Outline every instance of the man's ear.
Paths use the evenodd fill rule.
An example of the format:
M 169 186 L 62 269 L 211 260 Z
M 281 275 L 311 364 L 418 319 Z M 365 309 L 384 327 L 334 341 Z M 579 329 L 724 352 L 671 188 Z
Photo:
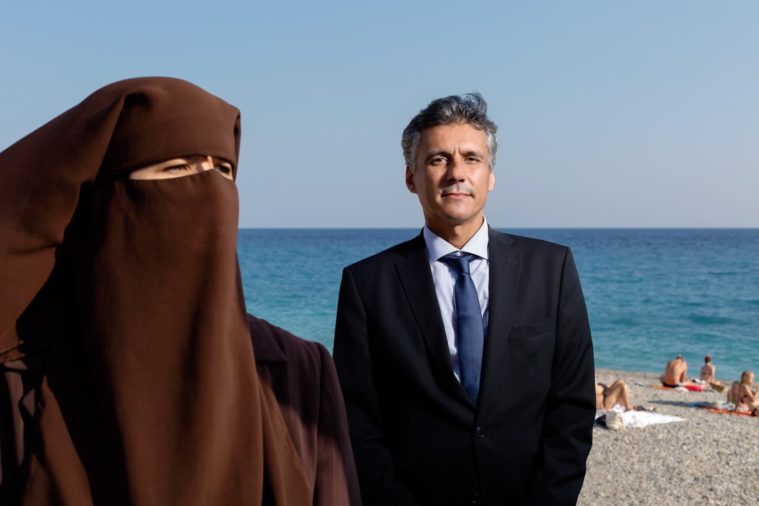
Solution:
M 491 192 L 494 190 L 495 179 L 495 175 L 493 170 L 491 168 L 490 172 L 489 179 L 488 191 Z
M 407 165 L 406 168 L 405 181 L 406 179 L 406 185 L 409 191 L 413 193 L 417 193 L 416 190 L 415 184 L 413 178 L 414 174 L 413 171 L 409 165 Z

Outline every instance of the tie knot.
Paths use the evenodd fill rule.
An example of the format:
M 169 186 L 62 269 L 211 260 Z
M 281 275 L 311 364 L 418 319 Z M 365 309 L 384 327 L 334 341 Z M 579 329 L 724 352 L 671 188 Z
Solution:
M 453 252 L 442 257 L 438 260 L 452 267 L 459 274 L 470 274 L 470 262 L 478 257 L 474 254 L 468 253 Z

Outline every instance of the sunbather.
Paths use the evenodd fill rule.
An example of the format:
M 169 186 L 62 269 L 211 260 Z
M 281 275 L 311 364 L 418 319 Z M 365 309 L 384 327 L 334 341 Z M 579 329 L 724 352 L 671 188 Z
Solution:
M 716 382 L 716 368 L 711 360 L 711 356 L 707 354 L 704 358 L 704 364 L 700 371 L 700 380 L 709 383 Z
M 752 371 L 747 370 L 742 373 L 740 382 L 734 381 L 727 395 L 727 401 L 736 405 L 736 410 L 741 411 L 751 411 L 754 416 L 759 416 L 759 396 L 751 389 L 754 382 L 755 376 Z
M 623 380 L 616 380 L 611 385 L 607 386 L 601 383 L 595 383 L 596 395 L 596 405 L 597 409 L 611 409 L 617 404 L 621 405 L 626 412 L 634 409 L 631 404 L 629 398 L 629 387 L 625 384 Z
M 687 364 L 682 355 L 678 354 L 675 359 L 671 360 L 666 364 L 664 374 L 659 378 L 664 386 L 675 388 L 686 382 L 687 372 L 688 369 Z
M 671 360 L 666 364 L 664 374 L 659 377 L 663 386 L 673 388 L 684 386 L 693 385 L 694 387 L 689 389 L 701 390 L 700 388 L 696 389 L 695 386 L 701 387 L 697 382 L 691 380 L 687 380 L 687 375 L 688 367 L 686 362 L 682 355 L 678 354 L 675 359 Z
M 716 379 L 716 367 L 713 363 L 709 354 L 704 357 L 704 364 L 700 371 L 700 382 L 709 385 L 713 389 L 719 392 L 724 392 L 727 388 L 727 386 L 722 384 L 719 380 Z

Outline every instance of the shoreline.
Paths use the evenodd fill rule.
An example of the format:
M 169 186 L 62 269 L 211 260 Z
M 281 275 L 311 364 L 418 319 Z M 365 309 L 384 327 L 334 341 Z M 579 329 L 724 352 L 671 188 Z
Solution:
M 652 387 L 659 384 L 658 373 L 596 369 L 598 381 L 608 383 L 620 378 L 629 385 L 631 404 L 655 407 L 656 413 L 681 417 L 684 421 L 614 431 L 595 425 L 593 431 L 593 446 L 587 462 L 587 473 L 577 505 L 616 504 L 658 505 L 663 504 L 707 504 L 726 505 L 759 503 L 759 418 L 755 417 L 711 413 L 705 409 L 690 407 L 689 403 L 701 401 L 713 402 L 725 400 L 726 395 L 710 389 L 700 392 L 682 392 L 678 390 L 659 390 Z

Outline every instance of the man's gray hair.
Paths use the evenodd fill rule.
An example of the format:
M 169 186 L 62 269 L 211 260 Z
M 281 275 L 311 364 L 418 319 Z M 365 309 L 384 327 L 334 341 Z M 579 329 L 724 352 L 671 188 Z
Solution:
M 486 134 L 490 155 L 490 170 L 495 166 L 497 146 L 497 126 L 487 116 L 487 104 L 483 97 L 477 92 L 473 92 L 462 95 L 454 95 L 434 100 L 414 117 L 403 131 L 401 143 L 406 164 L 413 170 L 417 148 L 423 131 L 434 126 L 462 123 L 468 124 Z

